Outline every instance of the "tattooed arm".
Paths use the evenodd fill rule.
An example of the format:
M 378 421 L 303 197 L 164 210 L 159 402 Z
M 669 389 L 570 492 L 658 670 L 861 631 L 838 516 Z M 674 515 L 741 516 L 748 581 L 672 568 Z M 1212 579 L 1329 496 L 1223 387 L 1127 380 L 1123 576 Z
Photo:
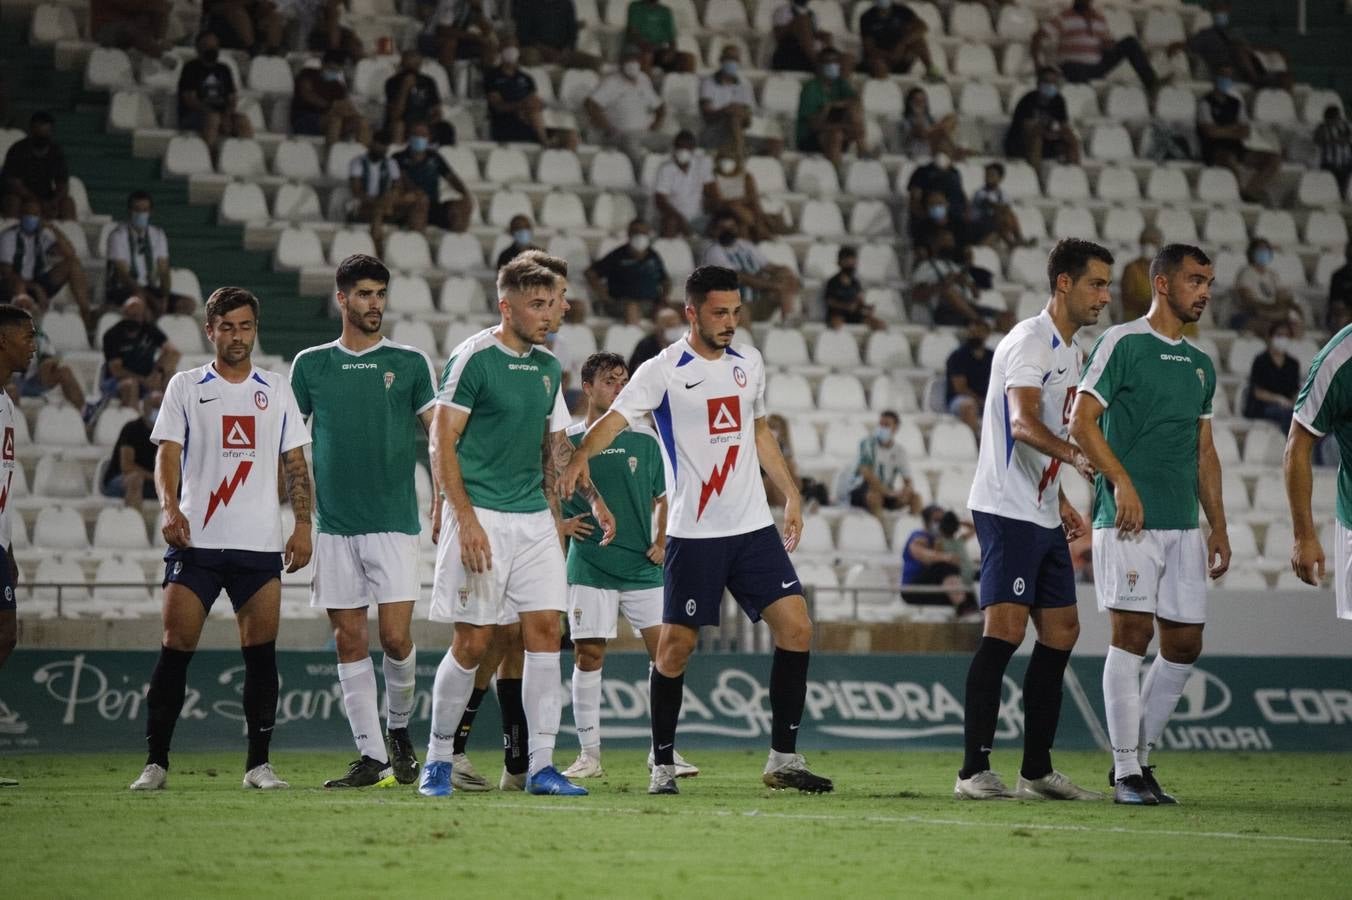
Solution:
M 308 563 L 312 554 L 311 521 L 312 497 L 309 470 L 302 447 L 297 447 L 281 455 L 289 497 L 295 520 L 295 527 L 285 546 L 284 559 L 289 573 L 298 571 Z
M 559 480 L 574 458 L 574 448 L 563 430 L 546 434 L 544 442 L 544 486 L 547 497 L 556 519 L 562 529 L 561 504 L 558 487 Z M 591 482 L 578 484 L 577 491 L 588 503 L 603 532 L 601 545 L 607 545 L 613 538 L 615 531 L 614 519 L 600 494 Z

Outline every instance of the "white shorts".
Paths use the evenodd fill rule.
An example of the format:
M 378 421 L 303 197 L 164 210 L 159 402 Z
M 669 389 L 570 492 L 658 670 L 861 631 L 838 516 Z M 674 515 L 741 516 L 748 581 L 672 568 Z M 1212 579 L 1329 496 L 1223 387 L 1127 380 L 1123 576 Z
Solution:
M 549 509 L 532 513 L 510 513 L 475 507 L 475 515 L 488 536 L 492 557 L 492 568 L 480 574 L 469 573 L 462 565 L 458 523 L 446 503 L 443 518 L 444 526 L 438 544 L 429 618 L 433 621 L 458 622 L 481 626 L 515 623 L 522 612 L 565 610 L 566 594 L 565 562 L 554 518 Z
M 316 536 L 314 551 L 314 570 L 310 606 L 329 609 L 359 609 L 375 604 L 416 601 L 419 595 L 419 536 L 395 532 L 387 532 L 352 535 L 335 535 L 320 532 Z
M 1344 619 L 1352 619 L 1352 532 L 1335 519 L 1333 538 L 1333 577 L 1335 584 L 1336 608 L 1338 617 Z
M 575 639 L 612 639 L 617 637 L 618 614 L 622 612 L 631 626 L 639 631 L 661 624 L 665 590 L 661 587 L 632 590 L 607 589 L 586 585 L 570 584 L 568 588 L 568 613 L 570 617 L 570 636 Z
M 1207 561 L 1205 544 L 1200 529 L 1176 530 L 1146 530 L 1123 539 L 1113 528 L 1097 528 L 1092 533 L 1092 559 L 1098 608 L 1148 613 L 1169 621 L 1191 624 L 1205 623 L 1207 609 Z

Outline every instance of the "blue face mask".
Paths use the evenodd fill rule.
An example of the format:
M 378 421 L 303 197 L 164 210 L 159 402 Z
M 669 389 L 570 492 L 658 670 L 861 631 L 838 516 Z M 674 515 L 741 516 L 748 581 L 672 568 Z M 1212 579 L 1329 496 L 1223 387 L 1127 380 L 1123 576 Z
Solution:
M 935 221 L 942 221 L 945 217 L 946 219 L 947 209 L 946 205 L 932 205 L 928 211 L 931 219 Z
M 822 72 L 824 77 L 829 80 L 834 80 L 840 77 L 840 65 L 837 63 L 828 63 L 823 65 Z
M 1228 77 L 1217 78 L 1216 85 L 1217 90 L 1222 93 L 1230 93 L 1233 87 L 1233 80 Z
M 739 67 L 738 61 L 729 59 L 721 62 L 721 72 L 730 77 L 735 77 L 738 75 Z
M 23 215 L 20 219 L 20 227 L 23 232 L 27 234 L 32 234 L 37 232 L 41 222 L 41 217 L 34 215 Z
M 875 438 L 880 443 L 886 444 L 890 443 L 893 437 L 893 430 L 879 425 L 875 430 Z
M 343 78 L 342 71 L 326 70 L 321 71 L 322 79 L 328 82 L 340 82 Z
M 512 234 L 513 239 L 517 245 L 524 246 L 530 244 L 533 236 L 532 230 L 528 228 L 515 230 Z
M 1039 84 L 1038 90 L 1041 96 L 1047 99 L 1051 99 L 1057 96 L 1059 92 L 1059 86 L 1053 83 Z
M 131 218 L 131 222 L 134 227 L 138 229 L 143 230 L 148 227 L 150 219 L 150 213 L 147 211 L 137 211 L 132 213 Z
M 1272 263 L 1274 254 L 1272 250 L 1267 248 L 1263 248 L 1255 251 L 1254 258 L 1255 263 L 1260 266 L 1265 267 Z
M 429 142 L 428 138 L 420 135 L 415 135 L 410 138 L 409 143 L 409 148 L 415 153 L 420 153 L 425 152 L 428 148 Z
M 1224 29 L 1228 26 L 1230 17 L 1228 12 L 1218 12 L 1213 15 L 1213 22 L 1216 27 L 1220 29 Z

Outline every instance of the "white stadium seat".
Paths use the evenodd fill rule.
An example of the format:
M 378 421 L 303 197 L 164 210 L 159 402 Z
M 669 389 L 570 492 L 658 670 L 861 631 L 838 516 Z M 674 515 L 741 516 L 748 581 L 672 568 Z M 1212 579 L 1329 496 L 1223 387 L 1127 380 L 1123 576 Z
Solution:
M 318 179 L 322 174 L 316 144 L 300 139 L 282 141 L 277 145 L 273 159 L 273 171 L 279 176 L 300 181 L 310 181 Z
M 1184 202 L 1190 200 L 1191 194 L 1185 173 L 1179 168 L 1157 166 L 1151 169 L 1146 185 L 1146 195 L 1150 200 L 1158 202 Z
M 1086 172 L 1082 167 L 1056 164 L 1051 167 L 1048 177 L 1046 193 L 1048 197 L 1063 201 L 1080 201 L 1089 199 L 1089 185 Z
M 789 369 L 809 364 L 810 360 L 806 341 L 801 331 L 796 329 L 773 327 L 766 334 L 762 352 L 767 365 L 780 368 Z
M 793 373 L 778 373 L 768 380 L 766 392 L 766 406 L 772 412 L 786 413 L 810 411 L 814 408 L 812 396 L 807 380 L 801 375 Z
M 286 269 L 298 269 L 308 266 L 322 266 L 324 262 L 323 250 L 318 235 L 310 229 L 289 227 L 282 232 L 278 240 L 275 259 L 278 267 Z
M 317 193 L 310 184 L 288 182 L 279 186 L 273 200 L 272 218 L 284 221 L 319 221 L 323 219 L 323 213 Z
M 189 176 L 197 174 L 207 174 L 213 171 L 209 149 L 204 141 L 196 135 L 178 135 L 171 138 L 163 160 L 163 166 L 166 173 L 176 176 Z
M 329 260 L 332 265 L 336 266 L 344 259 L 351 255 L 360 253 L 375 256 L 377 252 L 372 239 L 368 230 L 363 228 L 348 228 L 337 231 L 334 235 L 331 242 Z
M 435 311 L 430 286 L 422 276 L 399 274 L 392 274 L 388 287 L 389 311 L 396 315 L 406 315 L 421 316 Z
M 93 545 L 99 549 L 146 550 L 152 549 L 148 539 L 146 523 L 139 511 L 123 506 L 118 506 L 101 509 L 94 525 Z
M 444 233 L 438 246 L 437 267 L 452 272 L 461 272 L 485 267 L 483 248 L 479 241 L 470 234 Z
M 262 222 L 270 218 L 265 196 L 262 189 L 258 184 L 250 182 L 233 182 L 227 185 L 220 201 L 219 213 L 222 221 L 236 223 Z
M 817 405 L 819 409 L 843 413 L 862 412 L 867 409 L 867 403 L 863 387 L 854 375 L 837 373 L 825 376 L 819 385 Z
M 57 505 L 48 505 L 40 509 L 34 527 L 32 541 L 35 546 L 51 549 L 85 550 L 89 545 L 87 528 L 78 511 L 70 507 Z
M 1302 207 L 1326 207 L 1339 205 L 1340 199 L 1337 182 L 1332 172 L 1321 170 L 1317 171 L 1307 170 L 1301 174 L 1297 190 L 1297 200 Z
M 1241 201 L 1238 183 L 1233 172 L 1226 168 L 1218 167 L 1206 167 L 1198 175 L 1197 197 L 1200 201 L 1210 204 L 1237 204 Z
M 253 138 L 226 138 L 221 145 L 218 166 L 218 172 L 238 178 L 254 178 L 266 174 L 266 163 L 261 145 Z
M 636 184 L 632 162 L 626 154 L 613 150 L 602 150 L 593 157 L 589 167 L 588 183 L 597 188 L 608 190 L 627 190 L 635 188 Z
M 1096 196 L 1101 200 L 1113 202 L 1134 202 L 1140 200 L 1140 185 L 1133 170 L 1123 166 L 1106 166 L 1100 171 L 1096 187 Z
M 101 91 L 134 86 L 136 82 L 130 58 L 126 52 L 120 49 L 104 47 L 94 47 L 87 58 L 84 74 L 84 80 L 86 88 L 93 91 Z
M 77 447 L 83 447 L 89 444 L 80 412 L 73 407 L 65 404 L 47 404 L 38 411 L 33 437 L 35 443 Z

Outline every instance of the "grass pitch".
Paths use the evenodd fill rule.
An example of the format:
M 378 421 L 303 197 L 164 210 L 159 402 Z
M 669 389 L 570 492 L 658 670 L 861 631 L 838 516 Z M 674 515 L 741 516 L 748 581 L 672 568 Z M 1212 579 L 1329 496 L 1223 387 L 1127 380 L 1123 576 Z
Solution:
M 605 754 L 606 778 L 588 781 L 589 798 L 556 798 L 490 792 L 430 801 L 410 787 L 337 792 L 319 786 L 343 772 L 351 754 L 280 752 L 273 762 L 292 789 L 268 794 L 241 789 L 242 747 L 239 753 L 176 754 L 167 792 L 133 795 L 125 786 L 140 772 L 140 754 L 0 757 L 0 774 L 19 778 L 22 786 L 0 791 L 5 897 L 433 897 L 711 897 L 1037 896 L 1042 897 L 1347 896 L 1352 875 L 1352 786 L 1346 755 L 1159 753 L 1160 781 L 1182 800 L 1178 807 L 1130 808 L 1101 803 L 960 802 L 950 795 L 960 753 L 823 752 L 808 756 L 813 769 L 836 780 L 836 794 L 812 797 L 766 790 L 760 785 L 761 753 L 689 751 L 704 773 L 682 781 L 678 797 L 648 797 L 643 753 L 614 751 Z M 1059 753 L 1057 766 L 1083 785 L 1101 789 L 1109 762 L 1105 754 Z M 1017 751 L 1005 749 L 994 758 L 1011 787 L 1017 776 Z M 483 749 L 473 756 L 482 771 L 497 773 L 496 754 Z M 559 760 L 570 762 L 573 748 L 564 741 Z

